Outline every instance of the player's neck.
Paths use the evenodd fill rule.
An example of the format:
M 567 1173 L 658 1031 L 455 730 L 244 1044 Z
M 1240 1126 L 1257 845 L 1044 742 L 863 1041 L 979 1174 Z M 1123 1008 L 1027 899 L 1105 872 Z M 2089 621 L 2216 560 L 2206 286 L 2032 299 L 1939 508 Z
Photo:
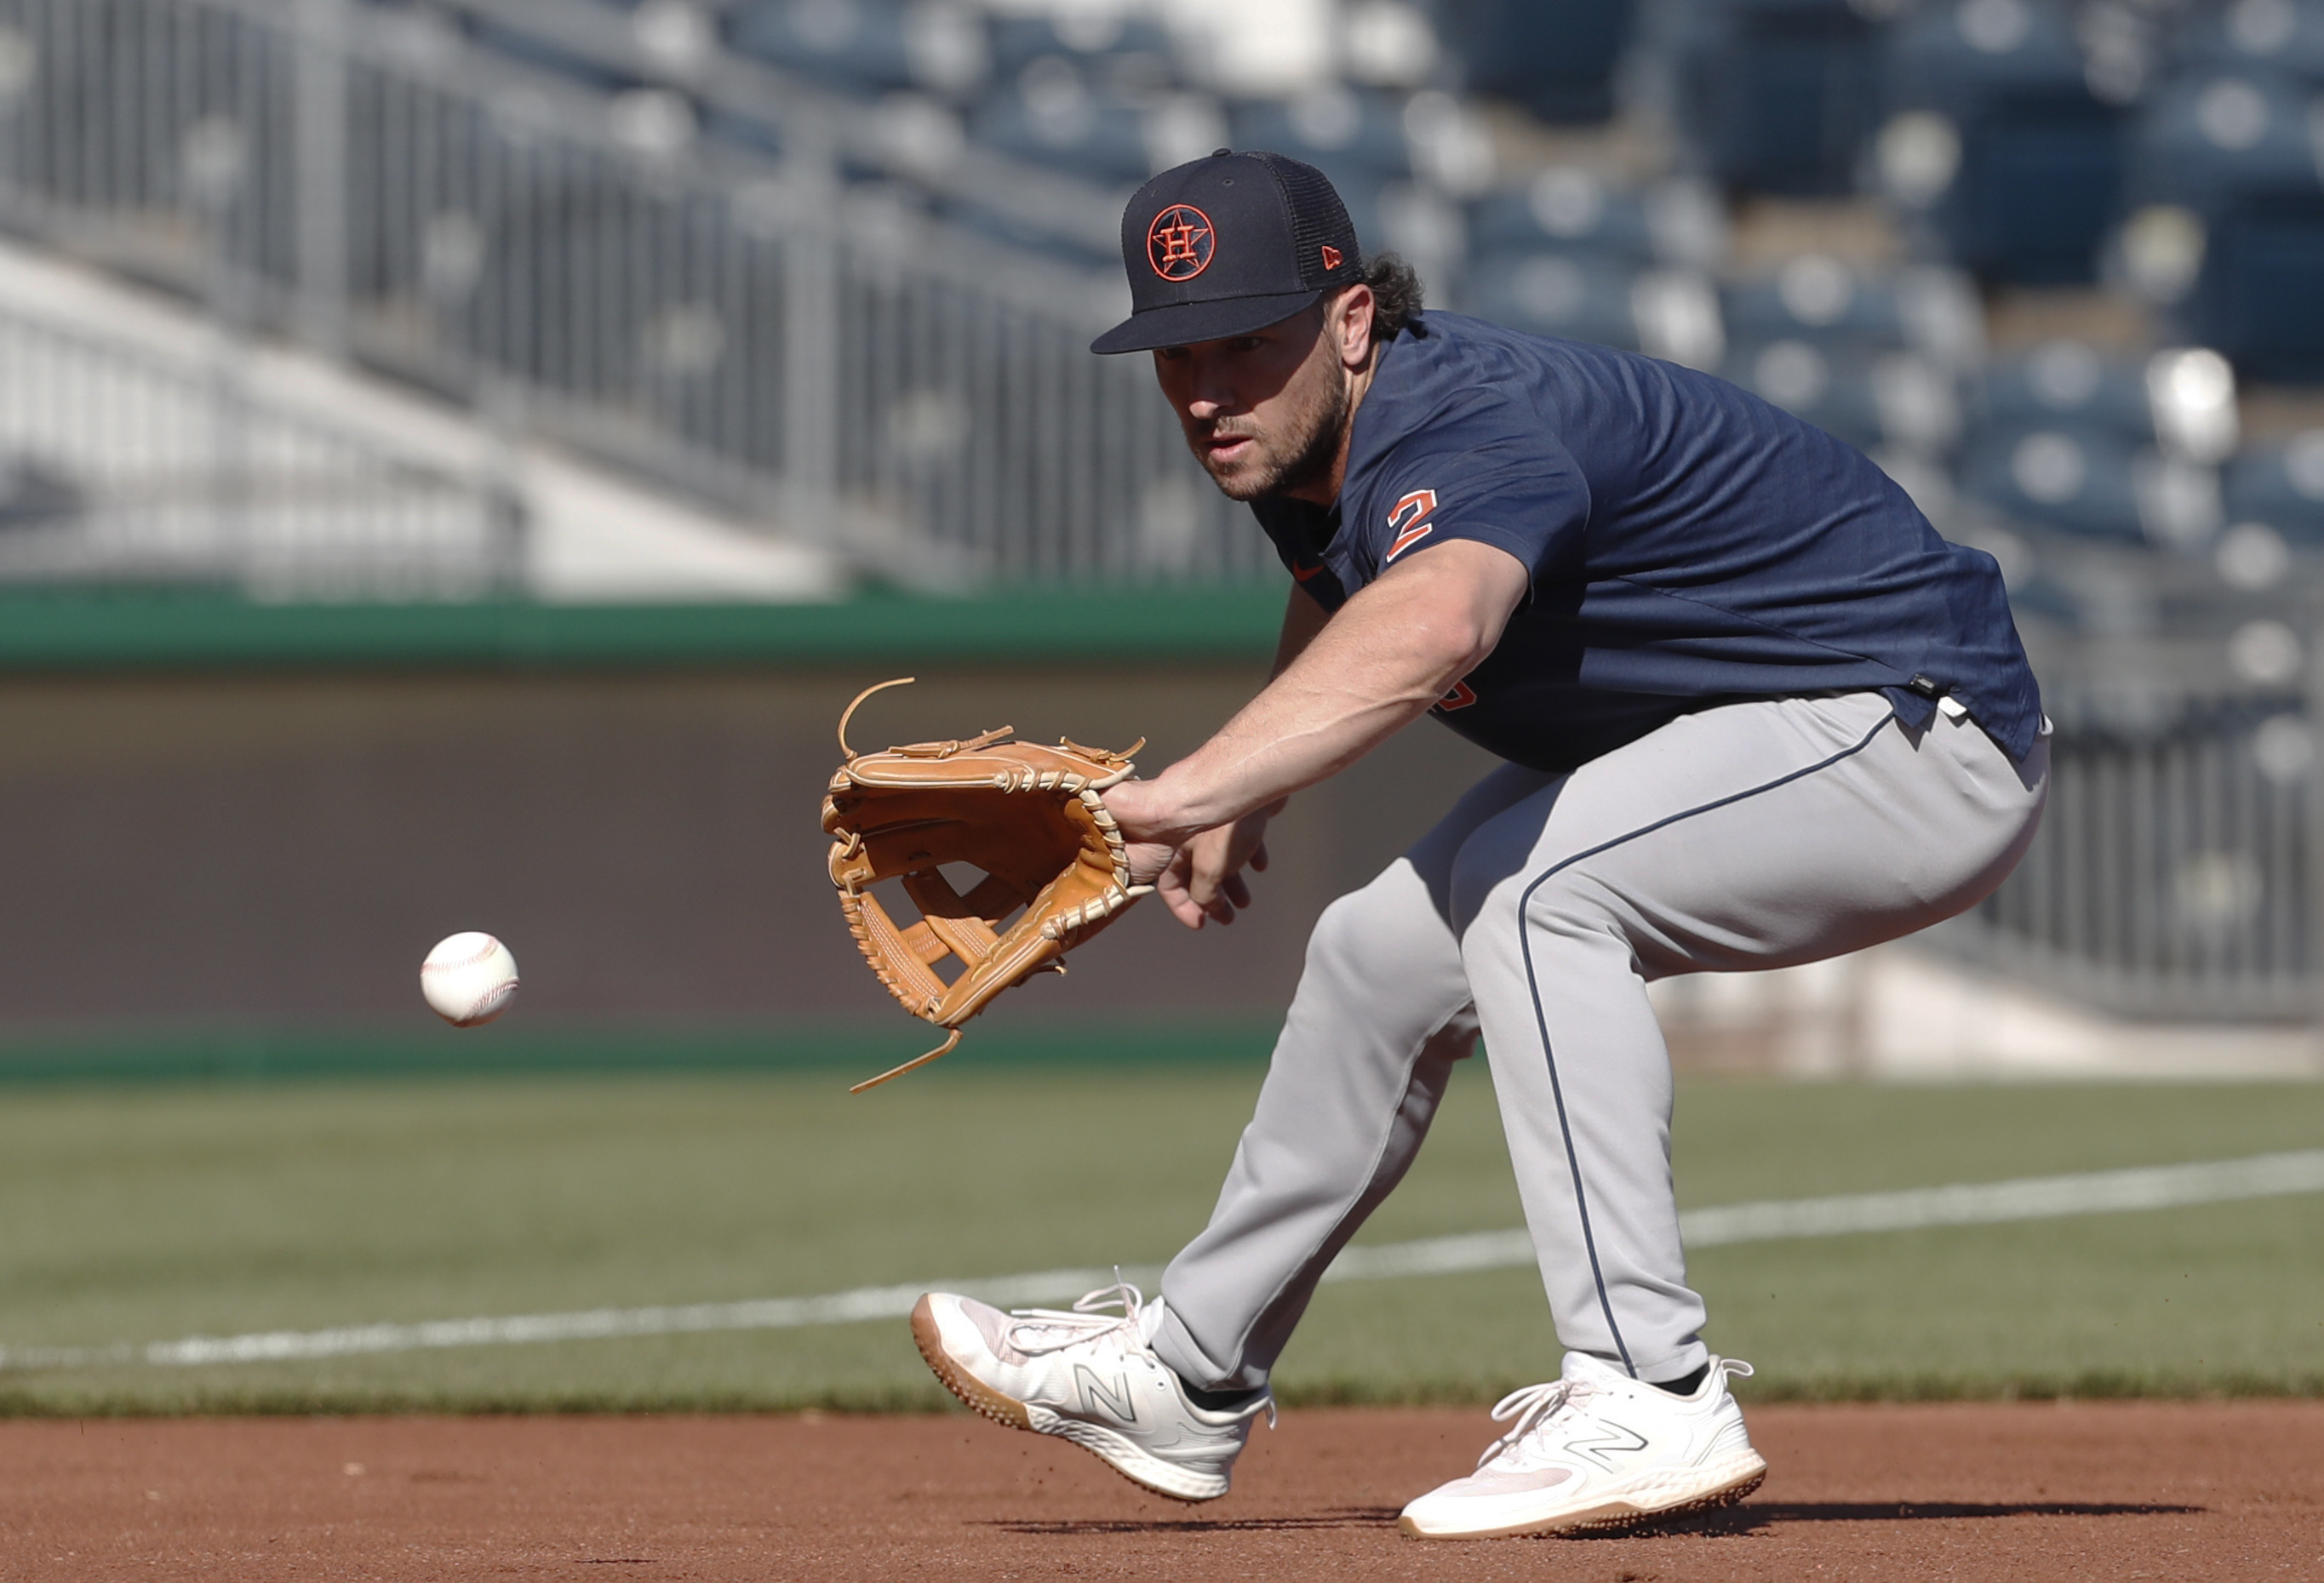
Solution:
M 1344 479 L 1356 414 L 1372 381 L 1379 362 L 1377 345 L 1361 367 L 1350 373 L 1346 404 L 1328 467 L 1317 474 L 1311 483 L 1281 491 L 1285 496 L 1328 509 L 1338 500 Z

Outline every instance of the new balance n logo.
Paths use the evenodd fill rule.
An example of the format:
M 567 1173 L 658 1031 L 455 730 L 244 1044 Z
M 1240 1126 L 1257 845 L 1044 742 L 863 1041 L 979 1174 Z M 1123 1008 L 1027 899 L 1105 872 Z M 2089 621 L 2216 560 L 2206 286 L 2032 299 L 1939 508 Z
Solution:
M 1589 1459 L 1611 1471 L 1618 1468 L 1617 1458 L 1645 1450 L 1648 1442 L 1644 1437 L 1625 1426 L 1603 1420 L 1593 1433 L 1565 1440 L 1563 1449 Z
M 1138 1422 L 1132 1393 L 1125 1375 L 1117 1375 L 1109 1382 L 1102 1379 L 1086 1365 L 1076 1364 L 1074 1371 L 1084 1413 L 1092 1416 L 1109 1415 L 1118 1422 Z

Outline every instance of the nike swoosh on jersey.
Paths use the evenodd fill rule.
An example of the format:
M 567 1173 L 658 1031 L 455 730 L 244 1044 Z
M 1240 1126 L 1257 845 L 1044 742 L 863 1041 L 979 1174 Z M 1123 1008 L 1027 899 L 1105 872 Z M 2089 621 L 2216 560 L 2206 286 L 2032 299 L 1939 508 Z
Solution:
M 1322 562 L 1306 566 L 1296 566 L 1292 567 L 1292 574 L 1296 582 L 1303 584 L 1312 580 L 1327 569 Z

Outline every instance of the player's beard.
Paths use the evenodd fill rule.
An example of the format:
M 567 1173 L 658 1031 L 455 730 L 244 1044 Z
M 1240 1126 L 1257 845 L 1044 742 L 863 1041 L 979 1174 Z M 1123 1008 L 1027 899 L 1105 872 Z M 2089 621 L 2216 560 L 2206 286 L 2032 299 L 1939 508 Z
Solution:
M 1327 475 L 1338 454 L 1351 407 L 1351 387 L 1347 371 L 1335 362 L 1324 364 L 1324 374 L 1314 388 L 1289 405 L 1279 431 L 1271 435 L 1250 426 L 1249 418 L 1214 422 L 1200 435 L 1188 435 L 1196 456 L 1228 498 L 1241 502 L 1306 487 Z M 1225 469 L 1213 465 L 1202 441 L 1213 437 L 1250 435 L 1255 440 L 1252 456 Z

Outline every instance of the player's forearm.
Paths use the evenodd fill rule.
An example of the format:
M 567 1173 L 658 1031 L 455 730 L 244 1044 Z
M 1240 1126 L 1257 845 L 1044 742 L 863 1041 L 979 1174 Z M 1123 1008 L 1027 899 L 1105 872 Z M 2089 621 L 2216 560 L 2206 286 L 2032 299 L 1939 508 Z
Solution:
M 1269 672 L 1270 682 L 1281 676 L 1299 658 L 1331 620 L 1331 615 L 1309 594 L 1295 584 L 1289 593 L 1275 655 Z M 1287 801 L 1287 792 L 1251 811 L 1270 817 L 1282 812 Z
M 1523 585 L 1521 574 L 1504 603 L 1501 586 L 1476 590 L 1448 545 L 1437 565 L 1381 580 L 1367 588 L 1312 634 L 1273 682 L 1198 751 L 1167 768 L 1154 783 L 1153 819 L 1139 833 L 1167 841 L 1233 821 L 1342 769 L 1423 713 L 1489 652 Z
M 1459 662 L 1415 674 L 1406 667 L 1346 666 L 1337 675 L 1287 672 L 1196 754 L 1170 768 L 1161 778 L 1173 839 L 1232 822 L 1259 808 L 1272 808 L 1303 787 L 1315 784 L 1350 765 L 1423 713 L 1462 672 Z

